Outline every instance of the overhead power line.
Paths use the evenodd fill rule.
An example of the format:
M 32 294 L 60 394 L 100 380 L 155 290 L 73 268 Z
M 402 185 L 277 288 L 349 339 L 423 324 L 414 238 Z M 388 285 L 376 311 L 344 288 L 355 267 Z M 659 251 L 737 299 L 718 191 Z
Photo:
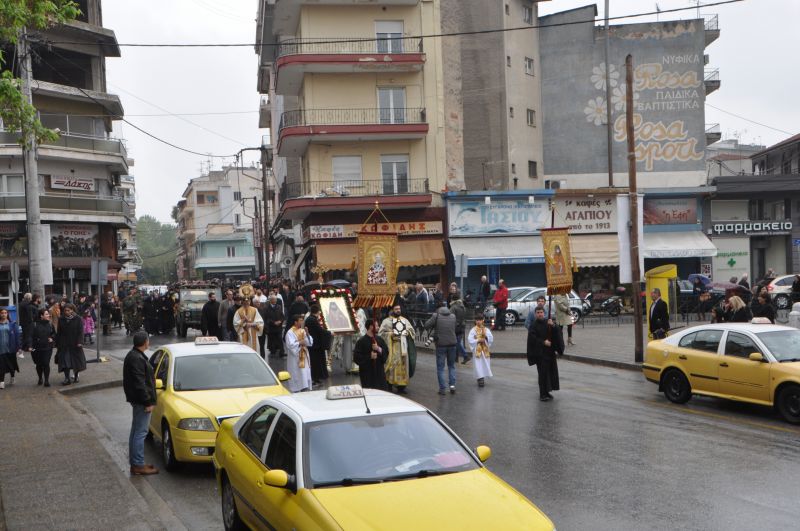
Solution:
M 738 118 L 754 124 L 779 132 L 789 135 L 793 135 L 797 133 L 790 132 L 758 122 L 740 115 L 725 110 L 706 102 L 706 106 L 707 106 L 724 113 Z
M 594 19 L 547 24 L 529 25 L 516 27 L 428 34 L 404 37 L 404 38 L 415 39 L 478 35 L 560 27 L 590 23 L 594 24 L 598 21 Z M 117 43 L 119 47 L 187 48 L 212 47 L 225 48 L 248 47 L 277 47 L 282 43 L 266 42 L 261 43 Z M 609 20 L 620 20 L 678 12 L 719 6 L 741 2 L 745 0 L 720 0 L 722 1 L 676 8 L 609 17 Z M 392 39 L 382 39 L 375 38 L 358 38 L 327 41 L 323 40 L 312 41 L 316 44 L 333 44 L 387 41 Z M 45 44 L 73 45 L 86 44 L 82 42 L 45 40 Z

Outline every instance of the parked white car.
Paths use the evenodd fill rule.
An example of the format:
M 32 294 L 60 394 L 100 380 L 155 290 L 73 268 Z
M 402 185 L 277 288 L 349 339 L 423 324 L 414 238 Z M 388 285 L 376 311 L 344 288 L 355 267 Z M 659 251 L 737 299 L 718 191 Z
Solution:
M 795 279 L 795 274 L 779 276 L 772 280 L 767 286 L 768 291 L 778 309 L 789 309 L 792 305 L 792 285 Z
M 506 326 L 511 326 L 520 320 L 523 321 L 527 318 L 529 311 L 536 306 L 536 301 L 540 295 L 547 297 L 547 287 L 526 287 L 524 288 L 509 288 L 510 295 L 508 307 L 506 311 L 505 320 Z M 575 324 L 579 321 L 582 316 L 583 309 L 582 304 L 582 298 L 573 290 L 569 293 L 570 304 L 570 308 Z M 494 320 L 496 316 L 496 310 L 493 306 L 486 309 L 484 315 L 489 320 Z

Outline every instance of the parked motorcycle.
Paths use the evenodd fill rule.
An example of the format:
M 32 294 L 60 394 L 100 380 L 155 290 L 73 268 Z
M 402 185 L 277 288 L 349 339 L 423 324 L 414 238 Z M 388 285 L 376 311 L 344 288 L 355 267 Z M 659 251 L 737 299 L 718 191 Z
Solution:
M 602 302 L 599 309 L 602 312 L 607 313 L 613 317 L 616 317 L 620 315 L 622 310 L 622 301 L 621 297 L 616 295 L 610 297 Z M 593 293 L 589 292 L 584 298 L 582 303 L 583 311 L 583 315 L 587 315 L 593 313 L 595 310 L 593 302 Z

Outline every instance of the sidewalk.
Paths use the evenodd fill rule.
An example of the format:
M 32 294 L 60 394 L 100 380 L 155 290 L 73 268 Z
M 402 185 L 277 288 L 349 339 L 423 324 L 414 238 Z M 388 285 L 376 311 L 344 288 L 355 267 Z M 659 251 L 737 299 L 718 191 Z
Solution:
M 0 529 L 18 530 L 49 529 L 152 529 L 166 528 L 161 522 L 150 514 L 150 510 L 127 473 L 113 460 L 99 440 L 88 419 L 71 407 L 69 395 L 59 391 L 76 392 L 121 384 L 122 363 L 114 359 L 105 363 L 91 363 L 81 377 L 81 384 L 61 388 L 59 373 L 51 373 L 51 388 L 39 387 L 30 355 L 26 352 L 25 359 L 19 360 L 21 373 L 16 376 L 16 384 L 0 391 L 0 467 Z M 124 399 L 120 388 L 120 401 Z

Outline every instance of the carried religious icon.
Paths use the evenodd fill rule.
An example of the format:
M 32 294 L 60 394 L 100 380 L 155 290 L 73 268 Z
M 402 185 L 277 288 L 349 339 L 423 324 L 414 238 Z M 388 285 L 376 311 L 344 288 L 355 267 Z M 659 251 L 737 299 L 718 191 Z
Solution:
M 569 293 L 573 286 L 572 269 L 570 265 L 572 261 L 568 228 L 555 228 L 553 229 L 542 229 L 541 234 L 544 250 L 548 291 L 549 295 Z

